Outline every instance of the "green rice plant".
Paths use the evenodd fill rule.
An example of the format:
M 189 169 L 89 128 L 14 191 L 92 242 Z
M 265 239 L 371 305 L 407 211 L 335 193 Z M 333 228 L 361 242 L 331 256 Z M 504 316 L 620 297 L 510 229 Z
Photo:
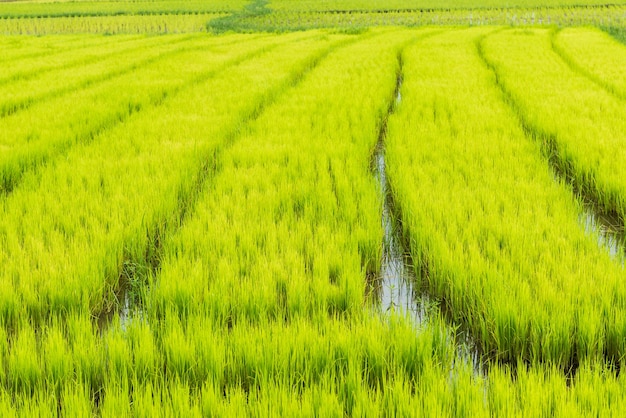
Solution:
M 159 108 L 138 114 L 132 120 L 87 143 L 74 146 L 64 159 L 30 176 L 5 200 L 3 221 L 16 232 L 7 233 L 7 245 L 3 246 L 3 275 L 21 278 L 12 284 L 23 298 L 20 310 L 36 323 L 53 312 L 65 315 L 74 310 L 99 312 L 114 304 L 119 280 L 127 280 L 128 265 L 149 266 L 152 249 L 165 225 L 176 225 L 187 204 L 185 200 L 203 172 L 203 164 L 211 164 L 212 152 L 233 132 L 237 132 L 241 120 L 252 116 L 260 104 L 282 90 L 285 80 L 291 80 L 310 64 L 311 54 L 321 54 L 328 46 L 327 40 L 297 34 L 278 42 L 294 41 L 273 51 L 271 39 L 250 42 L 224 52 L 219 60 L 212 57 L 216 69 L 212 76 Z M 228 60 L 264 46 L 269 50 L 252 60 L 242 61 L 225 71 Z M 12 291 L 5 294 L 13 307 Z M 236 81 L 246 88 L 233 90 Z M 64 200 L 58 196 L 73 196 Z M 61 280 L 66 286 L 58 287 Z
M 292 322 L 272 321 L 253 324 L 241 320 L 228 331 L 209 325 L 203 313 L 193 314 L 186 324 L 175 319 L 176 314 L 143 326 L 157 337 L 157 355 L 166 362 L 168 346 L 179 353 L 193 347 L 213 345 L 225 355 L 215 364 L 208 365 L 192 355 L 186 358 L 187 366 L 194 370 L 217 366 L 223 368 L 225 374 L 216 381 L 185 372 L 181 374 L 160 367 L 152 379 L 143 381 L 129 375 L 123 377 L 109 367 L 102 370 L 107 379 L 95 395 L 93 387 L 69 375 L 60 397 L 42 383 L 29 397 L 0 385 L 0 410 L 22 416 L 40 416 L 60 409 L 65 416 L 89 410 L 98 415 L 167 416 L 181 415 L 190 416 L 234 415 L 343 416 L 349 413 L 358 414 L 420 416 L 431 414 L 462 416 L 526 416 L 530 415 L 567 416 L 574 414 L 611 416 L 624 405 L 625 396 L 622 379 L 599 363 L 584 363 L 574 379 L 567 381 L 558 368 L 542 366 L 530 368 L 520 365 L 514 376 L 508 368 L 495 365 L 487 377 L 477 377 L 467 363 L 455 361 L 454 348 L 440 337 L 448 327 L 437 316 L 417 332 L 411 323 L 401 316 L 393 315 L 388 318 L 366 314 L 348 319 L 329 318 L 316 324 L 305 318 L 295 318 Z M 109 357 L 115 353 L 132 330 L 107 330 L 100 353 Z M 374 358 L 382 360 L 376 368 L 382 377 L 381 385 L 371 385 Z M 406 368 L 406 359 L 420 364 L 414 372 Z M 178 335 L 173 346 L 172 332 Z M 77 359 L 69 353 L 69 362 Z
M 96 1 L 35 1 L 24 2 L 20 1 L 5 3 L 0 14 L 1 18 L 51 17 L 98 16 L 141 15 L 176 14 L 190 14 L 212 12 L 227 12 L 241 9 L 246 4 L 246 0 L 188 0 L 184 1 L 174 0 L 140 1 L 129 2 L 125 1 Z
M 271 13 L 247 14 L 238 15 L 236 19 L 228 17 L 224 20 L 230 22 L 229 29 L 243 31 L 270 31 L 279 32 L 320 28 L 332 28 L 336 30 L 362 31 L 369 27 L 382 26 L 472 26 L 495 25 L 526 26 L 608 26 L 616 28 L 623 27 L 626 23 L 623 5 L 564 7 L 560 6 L 494 7 L 487 8 L 473 7 L 457 7 L 443 8 L 439 7 L 425 8 L 393 9 L 391 5 L 387 8 L 371 10 L 367 7 L 355 9 L 341 7 L 337 10 L 318 10 L 314 7 L 307 9 L 312 3 L 296 2 L 297 7 L 272 10 Z M 218 19 L 208 24 L 210 26 L 223 20 Z M 315 2 L 323 8 L 325 3 Z
M 609 23 L 600 25 L 603 30 L 622 43 L 626 43 L 626 28 L 622 26 L 616 25 Z
M 562 30 L 553 32 L 552 37 L 552 46 L 554 50 L 573 70 L 578 72 L 621 99 L 626 99 L 626 80 L 621 72 L 626 62 L 626 48 L 613 38 L 600 31 L 585 29 L 567 28 Z
M 60 396 L 63 383 L 67 382 L 72 376 L 74 372 L 70 354 L 70 348 L 68 343 L 63 334 L 60 326 L 52 326 L 47 331 L 43 340 L 41 350 L 45 359 L 44 365 L 45 367 L 44 371 L 46 386 L 49 390 L 53 390 Z
M 134 377 L 133 387 L 141 386 L 151 381 L 156 381 L 158 374 L 161 369 L 162 363 L 158 353 L 157 339 L 148 325 L 145 321 L 136 320 L 129 323 L 126 329 L 126 334 L 131 346 L 130 350 L 132 354 L 132 370 Z
M 72 382 L 72 385 L 66 385 L 60 401 L 62 415 L 67 416 L 88 416 L 93 414 L 93 407 L 88 389 L 83 382 Z
M 567 371 L 586 358 L 600 358 L 619 364 L 626 348 L 619 343 L 623 330 L 623 270 L 598 246 L 595 238 L 586 234 L 578 223 L 582 208 L 565 184 L 554 181 L 553 174 L 541 156 L 540 145 L 526 137 L 515 115 L 504 101 L 493 74 L 483 63 L 475 43 L 494 29 L 484 28 L 448 33 L 425 40 L 419 47 L 409 48 L 403 60 L 402 104 L 390 120 L 387 149 L 390 184 L 400 211 L 405 231 L 409 236 L 413 259 L 427 273 L 423 279 L 433 296 L 439 299 L 450 318 L 468 330 L 484 356 L 516 365 L 519 359 L 533 364 L 547 362 Z
M 40 54 L 34 53 L 34 56 L 5 57 L 3 61 L 5 65 L 0 71 L 0 84 L 6 84 L 34 78 L 48 72 L 70 68 L 76 68 L 86 64 L 94 63 L 107 57 L 128 52 L 135 52 L 163 42 L 155 37 L 143 37 L 130 36 L 126 37 L 90 39 L 86 37 L 83 43 L 75 46 L 69 45 L 59 51 L 50 51 L 46 54 Z M 24 45 L 21 50 L 36 51 L 36 45 Z M 41 45 L 50 45 L 53 37 L 51 39 L 39 40 Z M 172 42 L 181 42 L 173 37 Z
M 537 142 L 528 137 L 505 101 L 494 75 L 482 60 L 489 51 L 476 45 L 494 28 L 447 31 L 378 29 L 354 35 L 326 32 L 260 36 L 234 35 L 180 41 L 190 49 L 140 68 L 99 90 L 103 98 L 128 82 L 128 91 L 168 90 L 168 95 L 85 141 L 77 141 L 26 172 L 18 186 L 0 202 L 0 416 L 472 416 L 619 416 L 626 403 L 624 375 L 615 373 L 625 350 L 623 271 L 576 222 L 582 210 L 565 182 L 555 181 Z M 378 271 L 382 254 L 381 197 L 369 163 L 387 119 L 387 173 L 415 260 L 425 265 L 427 287 L 440 299 L 443 313 L 473 335 L 484 353 L 508 363 L 491 363 L 488 374 L 479 373 L 455 345 L 462 338 L 435 309 L 427 322 L 416 324 L 399 312 L 379 316 L 366 301 L 366 280 Z M 399 81 L 402 95 L 392 116 L 387 113 Z M 41 146 L 60 147 L 60 134 L 40 142 Z M 60 68 L 73 60 L 71 52 L 58 56 Z M 94 96 L 69 94 L 77 105 Z M 35 55 L 46 49 L 39 43 L 30 50 Z M 93 318 L 110 310 L 112 319 Z M 556 33 L 556 43 L 571 31 Z
M 119 34 L 166 34 L 206 32 L 206 22 L 222 18 L 224 13 L 201 12 L 177 13 L 161 14 L 99 15 L 52 17 L 28 17 L 13 19 L 0 19 L 0 34 L 9 35 L 39 35 L 62 34 L 102 34 L 106 35 Z
M 142 42 L 137 49 L 130 49 L 117 54 L 111 54 L 97 61 L 83 63 L 78 70 L 70 65 L 62 67 L 56 71 L 51 72 L 39 71 L 38 77 L 21 77 L 8 84 L 1 85 L 2 100 L 0 107 L 0 116 L 5 117 L 27 108 L 38 102 L 53 98 L 78 90 L 84 89 L 96 84 L 133 71 L 160 58 L 161 56 L 180 48 L 181 39 L 172 38 L 172 42 L 165 42 L 161 39 L 148 39 Z
M 12 337 L 12 344 L 9 352 L 6 358 L 7 373 L 6 378 L 6 386 L 11 388 L 13 392 L 18 393 L 26 397 L 34 394 L 42 385 L 41 379 L 42 371 L 41 359 L 38 355 L 37 341 L 34 329 L 28 324 L 23 324 L 19 334 Z
M 525 126 L 532 134 L 545 143 L 546 151 L 560 171 L 566 175 L 577 190 L 587 195 L 605 212 L 615 215 L 624 220 L 626 212 L 626 184 L 623 173 L 624 149 L 625 143 L 623 133 L 626 128 L 622 101 L 578 71 L 574 71 L 551 47 L 550 32 L 543 30 L 521 32 L 507 31 L 486 38 L 481 44 L 485 59 L 497 74 L 498 82 Z M 615 58 L 607 58 L 605 70 L 597 77 L 609 80 L 611 64 L 620 61 L 619 54 Z M 584 45 L 585 32 L 581 31 L 581 45 Z M 605 81 L 616 86 L 617 91 L 621 91 L 614 81 Z M 510 42 L 513 47 L 509 49 L 505 44 Z M 542 62 L 540 67 L 535 62 Z M 618 51 L 622 48 L 615 45 Z
M 0 412 L 3 417 L 12 418 L 16 418 L 18 417 L 16 409 L 11 401 L 11 395 L 4 390 L 0 390 Z
M 105 383 L 108 379 L 107 374 L 110 370 L 107 366 L 107 354 L 103 339 L 95 333 L 89 313 L 72 314 L 65 318 L 65 326 L 61 326 L 61 320 L 55 326 L 67 329 L 66 336 L 69 347 L 68 355 L 75 375 L 67 376 L 67 380 L 61 380 L 61 385 L 66 390 L 72 390 L 76 384 L 88 392 L 90 402 L 101 398 Z M 58 332 L 57 330 L 51 329 L 47 332 Z
M 177 95 L 180 91 L 193 86 L 210 77 L 217 70 L 215 56 L 224 56 L 231 59 L 221 65 L 227 65 L 249 57 L 260 50 L 253 48 L 258 44 L 250 43 L 250 49 L 243 48 L 240 54 L 224 55 L 224 48 L 231 42 L 237 42 L 243 39 L 234 37 L 228 42 L 197 38 L 190 39 L 177 47 L 173 45 L 163 48 L 156 47 L 151 58 L 121 72 L 110 74 L 109 79 L 76 91 L 61 87 L 67 93 L 30 105 L 30 109 L 0 120 L 0 146 L 5 151 L 0 158 L 0 190 L 5 194 L 11 192 L 20 182 L 27 171 L 37 168 L 77 144 L 85 144 L 114 127 L 123 123 L 134 114 L 161 105 L 166 99 Z M 173 37 L 174 43 L 179 43 L 186 38 Z M 244 38 L 252 41 L 255 36 Z M 65 109 L 60 115 L 58 109 Z M 211 48 L 211 53 L 207 53 L 207 48 Z
M 2 68 L 3 75 L 7 75 L 7 71 L 11 74 L 15 74 L 25 69 L 19 66 L 29 62 L 28 67 L 31 71 L 35 72 L 39 68 L 45 68 L 46 64 L 42 58 L 48 57 L 53 61 L 63 61 L 62 57 L 69 51 L 74 51 L 81 50 L 88 56 L 99 55 L 95 50 L 100 46 L 106 46 L 112 41 L 107 37 L 92 35 L 65 35 L 51 35 L 46 38 L 46 42 L 42 42 L 41 38 L 33 37 L 7 36 L 0 37 L 0 42 L 3 49 L 2 63 L 8 65 Z M 126 35 L 118 38 L 120 44 L 137 41 L 142 35 Z M 12 64 L 9 68 L 8 64 Z M 18 67 L 16 71 L 14 67 Z
M 107 372 L 108 381 L 105 379 L 106 389 L 110 388 L 121 382 L 125 384 L 129 382 L 131 374 L 133 358 L 130 344 L 128 339 L 119 327 L 115 327 L 108 330 L 104 333 L 103 340 L 106 356 L 105 361 L 105 365 Z M 108 390 L 104 391 L 105 400 L 108 395 Z
M 281 10 L 314 11 L 365 11 L 369 10 L 378 11 L 413 10 L 420 10 L 439 9 L 443 10 L 456 9 L 468 9 L 527 8 L 566 7 L 581 6 L 581 3 L 571 0 L 552 0 L 548 2 L 543 2 L 535 0 L 517 0 L 513 1 L 491 0 L 468 0 L 458 1 L 448 0 L 444 1 L 430 0 L 423 0 L 417 1 L 409 0 L 285 0 L 271 0 L 270 5 L 272 9 Z M 590 6 L 594 5 L 605 6 L 603 0 L 586 0 L 582 6 Z M 624 4 L 619 1 L 611 4 Z
M 264 113 L 222 157 L 219 171 L 196 205 L 194 213 L 170 244 L 166 243 L 159 276 L 154 281 L 147 304 L 149 312 L 157 317 L 171 306 L 183 316 L 191 310 L 207 310 L 220 322 L 231 322 L 246 318 L 252 322 L 268 318 L 288 320 L 294 316 L 320 317 L 349 314 L 362 309 L 365 277 L 379 269 L 382 237 L 379 215 L 380 201 L 368 166 L 372 150 L 376 144 L 378 128 L 395 82 L 395 48 L 382 49 L 386 54 L 375 58 L 369 56 L 368 51 L 386 44 L 399 45 L 414 34 L 409 31 L 400 36 L 386 33 L 338 50 L 287 97 Z
M 132 417 L 131 407 L 132 403 L 131 401 L 129 387 L 126 380 L 121 380 L 123 381 L 111 384 L 107 386 L 104 395 L 101 406 L 99 410 L 101 417 Z

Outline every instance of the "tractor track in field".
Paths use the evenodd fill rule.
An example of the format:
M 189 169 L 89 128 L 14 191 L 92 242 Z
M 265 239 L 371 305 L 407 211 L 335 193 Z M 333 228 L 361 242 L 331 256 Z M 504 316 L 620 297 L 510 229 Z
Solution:
M 364 39 L 364 35 L 359 37 L 339 41 L 313 56 L 306 59 L 302 66 L 276 86 L 262 93 L 252 110 L 238 118 L 246 120 L 245 124 L 239 125 L 225 134 L 222 142 L 202 156 L 203 163 L 198 169 L 193 186 L 179 196 L 180 205 L 178 212 L 168 218 L 174 221 L 160 223 L 147 232 L 147 249 L 144 259 L 125 259 L 123 266 L 133 266 L 132 269 L 122 269 L 119 273 L 118 286 L 113 297 L 117 301 L 92 315 L 100 331 L 106 330 L 116 317 L 123 326 L 135 317 L 142 317 L 142 297 L 128 297 L 146 293 L 137 290 L 147 287 L 150 277 L 158 281 L 163 255 L 164 246 L 169 237 L 175 235 L 183 226 L 193 210 L 199 198 L 210 183 L 222 170 L 221 161 L 223 155 L 236 142 L 237 138 L 271 106 L 276 103 L 290 90 L 299 84 L 330 54 L 340 48 Z

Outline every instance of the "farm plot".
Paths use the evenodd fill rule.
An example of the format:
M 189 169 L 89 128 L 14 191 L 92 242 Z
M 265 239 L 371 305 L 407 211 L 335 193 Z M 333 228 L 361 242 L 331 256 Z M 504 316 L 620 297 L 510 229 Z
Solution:
M 425 271 L 429 288 L 439 298 L 455 320 L 466 324 L 486 355 L 510 362 L 520 358 L 530 362 L 551 361 L 568 370 L 584 358 L 607 356 L 617 362 L 623 355 L 623 344 L 624 270 L 598 247 L 594 238 L 586 235 L 576 220 L 581 210 L 567 189 L 553 179 L 553 174 L 539 152 L 539 145 L 526 137 L 516 117 L 503 100 L 493 75 L 481 60 L 477 43 L 494 29 L 480 29 L 467 33 L 436 36 L 423 47 L 409 49 L 405 59 L 401 109 L 391 120 L 388 147 L 391 186 L 395 193 L 404 224 L 411 238 L 411 249 L 416 260 Z M 441 62 L 448 62 L 444 70 L 438 69 Z
M 25 173 L 64 153 L 74 144 L 87 143 L 99 134 L 123 123 L 133 114 L 152 107 L 159 107 L 167 97 L 171 96 L 210 77 L 218 69 L 213 64 L 219 63 L 215 56 L 220 56 L 235 62 L 254 55 L 259 50 L 245 46 L 235 49 L 236 55 L 224 50 L 232 43 L 254 40 L 258 36 L 233 37 L 228 41 L 220 41 L 218 45 L 211 39 L 192 37 L 174 37 L 163 45 L 145 53 L 144 59 L 132 59 L 126 67 L 116 67 L 107 73 L 88 74 L 81 83 L 68 82 L 62 77 L 63 72 L 52 71 L 44 74 L 46 78 L 57 81 L 41 93 L 26 91 L 21 101 L 8 101 L 14 105 L 5 107 L 11 111 L 0 120 L 2 128 L 1 145 L 5 151 L 0 158 L 0 191 L 4 194 L 10 193 L 21 181 Z M 26 82 L 44 85 L 37 77 L 31 75 Z M 268 43 L 261 40 L 258 46 L 268 47 Z
M 493 69 L 501 88 L 529 134 L 544 142 L 546 149 L 557 168 L 568 177 L 576 189 L 591 197 L 603 211 L 624 220 L 626 216 L 626 179 L 623 162 L 626 157 L 626 119 L 624 113 L 623 73 L 619 74 L 626 60 L 622 45 L 612 45 L 615 55 L 605 59 L 605 69 L 598 70 L 601 58 L 593 53 L 586 57 L 582 53 L 573 54 L 582 58 L 562 59 L 554 49 L 561 38 L 558 33 L 553 41 L 548 30 L 527 30 L 522 31 L 505 31 L 485 38 L 480 45 L 485 62 Z M 579 48 L 593 49 L 599 41 L 587 43 L 588 37 L 581 37 Z M 557 48 L 567 55 L 568 47 L 563 45 Z M 596 39 L 607 41 L 598 34 L 594 34 Z M 512 49 L 505 46 L 511 40 Z M 570 60 L 581 60 L 580 64 Z
M 561 99 L 580 94 L 608 110 L 612 119 L 597 117 L 575 127 L 589 131 L 617 126 L 621 57 L 626 49 L 595 30 L 525 31 L 488 27 L 469 29 L 374 29 L 352 34 L 321 30 L 286 34 L 84 37 L 23 38 L 23 48 L 12 48 L 13 38 L 0 39 L 13 53 L 0 88 L 31 101 L 0 119 L 0 154 L 5 186 L 0 198 L 0 410 L 1 416 L 240 416 L 617 416 L 626 406 L 626 392 L 621 369 L 626 351 L 626 292 L 623 266 L 598 244 L 596 231 L 586 231 L 580 219 L 585 209 L 568 177 L 560 177 L 543 139 L 571 140 L 556 122 L 554 133 L 541 134 L 540 104 L 521 94 L 554 93 L 548 71 L 545 86 L 515 87 L 528 79 L 510 69 L 513 52 L 528 49 L 527 71 L 558 66 L 560 78 L 579 82 L 559 94 Z M 390 201 L 414 262 L 415 289 L 426 289 L 434 305 L 421 323 L 393 307 L 383 314 L 375 299 L 386 232 L 381 221 L 384 201 Z M 392 197 L 385 196 L 371 168 L 373 157 L 383 158 Z M 459 343 L 469 334 L 485 365 L 481 370 L 459 351 Z M 622 153 L 604 152 L 597 167 L 623 162 Z M 579 111 L 586 101 L 558 109 L 562 119 Z M 611 60 L 585 52 L 586 48 L 611 50 Z M 601 148 L 605 141 L 588 136 L 585 141 Z M 124 68 L 110 69 L 115 59 L 126 59 Z

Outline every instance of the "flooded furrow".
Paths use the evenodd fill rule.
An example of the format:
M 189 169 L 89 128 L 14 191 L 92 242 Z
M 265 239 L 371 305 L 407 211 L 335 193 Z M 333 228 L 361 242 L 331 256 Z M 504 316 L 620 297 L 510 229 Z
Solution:
M 393 98 L 387 110 L 387 115 L 382 121 L 376 146 L 371 165 L 372 171 L 378 183 L 382 197 L 382 212 L 381 219 L 383 231 L 382 254 L 380 271 L 374 282 L 373 287 L 382 313 L 387 313 L 393 311 L 408 315 L 414 322 L 416 326 L 426 322 L 428 308 L 431 304 L 429 298 L 416 291 L 418 281 L 410 253 L 405 249 L 402 234 L 401 220 L 396 216 L 393 209 L 394 205 L 386 174 L 385 143 L 388 120 L 402 100 L 401 91 L 402 84 L 401 65 L 400 61 L 400 70 L 396 77 L 396 84 Z
M 256 97 L 257 105 L 242 111 L 238 118 L 246 122 L 241 124 L 234 123 L 231 129 L 225 133 L 221 142 L 207 151 L 190 188 L 181 190 L 180 201 L 184 202 L 172 216 L 169 223 L 166 219 L 156 224 L 163 225 L 147 233 L 149 244 L 144 257 L 136 259 L 126 255 L 120 274 L 117 287 L 115 291 L 115 302 L 103 311 L 95 313 L 95 320 L 101 332 L 107 329 L 118 319 L 122 329 L 135 319 L 141 320 L 146 318 L 144 307 L 145 293 L 149 291 L 150 278 L 158 279 L 163 259 L 165 241 L 168 237 L 173 236 L 185 225 L 188 217 L 193 215 L 195 205 L 210 183 L 221 171 L 222 167 L 221 163 L 224 153 L 230 149 L 245 130 L 261 117 L 266 110 L 276 103 L 292 89 L 301 83 L 309 73 L 313 71 L 334 51 L 362 39 L 356 37 L 333 43 L 302 59 L 299 67 L 294 68 L 292 72 L 286 74 L 283 80 L 259 92 Z M 277 48 L 281 44 L 275 44 L 239 58 L 233 66 L 259 55 Z M 226 65 L 214 73 L 227 69 Z
M 421 267 L 415 264 L 407 244 L 408 240 L 403 231 L 402 224 L 387 177 L 385 149 L 388 121 L 402 101 L 402 60 L 399 56 L 399 67 L 393 99 L 388 108 L 387 114 L 381 124 L 377 143 L 371 160 L 371 169 L 379 185 L 382 201 L 381 222 L 383 230 L 381 265 L 378 275 L 371 284 L 373 295 L 383 316 L 394 311 L 410 318 L 417 330 L 426 325 L 431 317 L 445 315 L 440 309 L 440 304 L 429 296 L 427 289 L 422 286 L 425 282 L 422 277 L 418 277 L 417 271 L 424 273 Z M 477 376 L 484 376 L 487 371 L 487 362 L 480 353 L 471 335 L 455 326 L 448 333 L 448 341 L 455 346 L 457 363 L 470 365 Z
M 431 304 L 429 299 L 426 295 L 422 295 L 416 289 L 418 281 L 410 253 L 404 247 L 400 220 L 394 216 L 392 197 L 388 187 L 385 162 L 384 144 L 379 141 L 374 158 L 375 167 L 374 172 L 383 197 L 383 203 L 381 219 L 383 230 L 382 254 L 380 271 L 376 280 L 376 289 L 381 311 L 385 313 L 392 311 L 397 311 L 409 315 L 417 326 L 427 321 L 427 310 Z
M 623 222 L 617 217 L 607 214 L 602 213 L 593 203 L 586 199 L 579 197 L 583 202 L 583 210 L 579 217 L 579 222 L 586 233 L 593 236 L 597 242 L 598 246 L 606 250 L 612 258 L 620 263 L 624 268 L 626 259 L 625 239 L 626 239 L 625 231 Z
M 541 131 L 531 124 L 526 118 L 512 94 L 502 81 L 497 68 L 486 56 L 483 49 L 484 36 L 477 40 L 476 44 L 477 52 L 482 62 L 494 74 L 494 82 L 502 94 L 503 99 L 513 112 L 526 136 L 540 142 L 542 151 L 545 156 L 554 177 L 554 181 L 561 183 L 570 187 L 575 197 L 582 207 L 578 220 L 585 233 L 593 235 L 599 247 L 608 252 L 611 257 L 624 266 L 626 257 L 625 222 L 616 213 L 612 213 L 598 204 L 599 200 L 588 184 L 582 184 L 576 181 L 576 177 L 570 162 L 565 162 L 558 160 L 559 148 L 555 137 Z

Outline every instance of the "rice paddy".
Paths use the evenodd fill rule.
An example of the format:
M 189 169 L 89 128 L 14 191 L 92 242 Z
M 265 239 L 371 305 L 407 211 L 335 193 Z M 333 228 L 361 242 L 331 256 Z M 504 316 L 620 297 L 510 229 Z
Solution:
M 0 6 L 0 11 L 0 169 L 0 416 L 621 416 L 626 404 L 623 368 L 626 357 L 626 275 L 624 271 L 626 69 L 623 5 L 573 5 L 563 0 L 542 8 L 533 2 L 440 4 L 366 1 L 232 2 L 14 2 Z

